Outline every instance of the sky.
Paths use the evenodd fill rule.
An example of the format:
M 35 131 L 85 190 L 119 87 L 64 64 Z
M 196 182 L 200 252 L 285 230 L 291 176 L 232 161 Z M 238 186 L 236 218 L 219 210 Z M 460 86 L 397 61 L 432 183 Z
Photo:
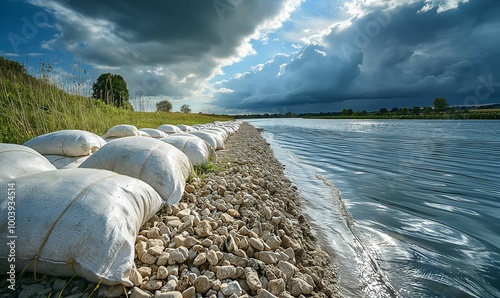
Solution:
M 372 111 L 396 107 L 431 106 L 434 97 L 444 97 L 452 105 L 479 105 L 500 102 L 500 0 L 246 0 L 145 0 L 141 1 L 95 0 L 0 0 L 0 55 L 23 63 L 32 75 L 47 77 L 70 92 L 90 96 L 92 84 L 100 74 L 108 72 L 122 75 L 127 83 L 132 104 L 137 111 L 152 111 L 159 100 L 171 100 L 175 111 L 183 104 L 189 104 L 194 112 L 235 114 L 248 113 L 299 113 L 340 111 L 344 108 Z

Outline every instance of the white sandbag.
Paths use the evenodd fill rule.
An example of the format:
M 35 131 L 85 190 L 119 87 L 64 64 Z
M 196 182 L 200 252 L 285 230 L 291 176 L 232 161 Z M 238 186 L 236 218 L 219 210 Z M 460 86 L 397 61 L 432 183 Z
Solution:
M 212 127 L 210 128 L 202 130 L 204 131 L 213 132 L 219 134 L 224 140 L 225 141 L 229 136 L 228 132 L 222 128 L 220 127 Z
M 159 130 L 170 135 L 170 134 L 181 133 L 182 131 L 181 129 L 174 125 L 166 124 L 159 126 L 158 129 Z
M 178 149 L 171 145 L 156 139 L 139 137 L 128 137 L 121 138 L 107 144 L 81 164 L 79 168 L 92 168 L 109 170 L 136 178 L 140 179 L 153 187 L 162 197 L 167 203 L 172 204 L 178 203 L 183 193 L 186 181 L 192 170 L 192 166 L 187 156 Z
M 39 153 L 31 148 L 22 145 L 12 144 L 0 143 L 0 181 L 8 181 L 15 178 L 38 173 L 56 170 L 56 168 L 44 157 Z
M 194 130 L 193 127 L 192 127 L 188 125 L 180 124 L 176 126 L 184 132 L 189 132 Z
M 85 161 L 89 156 L 72 157 L 57 155 L 44 155 L 45 158 L 53 165 L 58 169 L 75 169 Z
M 163 202 L 160 196 L 148 185 L 140 180 L 108 171 L 89 169 L 74 169 L 53 171 L 23 177 L 15 179 L 15 239 L 8 239 L 6 234 L 9 230 L 7 213 L 10 200 L 6 199 L 0 202 L 0 213 L 6 215 L 0 217 L 0 237 L 7 242 L 11 240 L 15 240 L 15 268 L 18 273 L 28 265 L 28 271 L 33 271 L 36 264 L 36 273 L 57 276 L 70 276 L 77 275 L 93 282 L 97 282 L 102 279 L 103 284 L 121 284 L 132 287 L 132 283 L 128 277 L 129 271 L 134 265 L 134 245 L 140 227 L 162 207 Z M 10 247 L 4 244 L 0 246 L 0 272 L 7 272 L 9 264 L 8 259 Z M 9 185 L 3 182 L 0 186 L 0 193 L 7 194 Z
M 134 126 L 133 125 L 121 124 L 122 125 L 118 125 L 114 126 L 107 131 L 106 134 L 102 136 L 104 139 L 111 138 L 118 138 L 132 136 L 139 136 L 141 135 L 138 129 Z
M 193 135 L 187 134 L 175 134 L 165 138 L 159 139 L 164 142 L 165 142 L 174 146 L 183 152 L 190 160 L 193 165 L 199 165 L 207 163 L 210 159 L 216 161 L 216 154 L 214 149 L 206 142 L 200 138 Z
M 79 130 L 61 130 L 36 137 L 22 144 L 31 148 L 43 155 L 54 155 L 77 156 L 82 156 L 89 155 L 96 151 L 106 143 L 103 138 L 91 132 Z
M 217 147 L 215 148 L 216 150 L 223 149 L 225 148 L 224 143 L 225 145 L 225 138 L 222 132 L 218 131 L 211 130 L 207 129 L 202 129 L 204 130 L 200 130 L 200 132 L 208 133 L 214 137 L 217 143 Z
M 139 130 L 139 132 L 140 136 L 145 137 L 152 138 L 152 136 L 146 132 L 144 131 Z
M 223 149 L 224 147 L 223 148 L 224 143 L 222 139 L 221 140 L 220 142 L 217 142 L 215 135 L 210 133 L 199 130 L 195 131 L 189 132 L 189 134 L 196 136 L 200 138 L 206 142 L 216 150 L 219 149 Z M 221 145 L 222 147 L 222 148 L 220 147 Z
M 167 136 L 168 135 L 164 132 L 160 130 L 151 128 L 143 128 L 138 131 L 142 131 L 148 133 L 151 137 L 156 138 L 162 138 Z

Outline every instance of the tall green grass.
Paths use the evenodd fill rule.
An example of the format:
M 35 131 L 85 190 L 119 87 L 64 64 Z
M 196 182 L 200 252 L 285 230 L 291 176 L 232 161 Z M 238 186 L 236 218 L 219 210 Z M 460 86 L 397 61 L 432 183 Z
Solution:
M 100 101 L 94 99 L 67 93 L 45 79 L 40 79 L 27 74 L 23 66 L 16 62 L 0 57 L 0 142 L 20 144 L 36 136 L 58 130 L 69 129 L 77 129 L 90 131 L 102 136 L 111 127 L 118 124 L 130 124 L 141 128 L 148 127 L 155 128 L 163 124 L 184 124 L 189 125 L 231 120 L 233 117 L 218 115 L 171 113 L 161 112 L 150 113 L 146 112 L 135 112 L 117 108 L 107 105 Z

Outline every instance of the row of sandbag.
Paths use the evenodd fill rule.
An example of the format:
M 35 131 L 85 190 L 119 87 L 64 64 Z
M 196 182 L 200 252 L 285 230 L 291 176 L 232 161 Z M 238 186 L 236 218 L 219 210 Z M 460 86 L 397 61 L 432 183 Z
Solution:
M 177 126 L 165 124 L 156 129 L 147 128 L 139 130 L 134 125 L 118 125 L 109 129 L 102 139 L 93 133 L 75 130 L 69 130 L 59 131 L 40 136 L 28 141 L 24 145 L 32 148 L 43 154 L 57 169 L 68 168 L 77 168 L 81 164 L 94 152 L 108 142 L 114 141 L 120 138 L 135 136 L 149 137 L 159 139 L 174 146 L 187 155 L 193 165 L 200 165 L 206 163 L 210 160 L 216 161 L 216 155 L 215 150 L 224 149 L 224 143 L 228 136 L 233 133 L 238 129 L 238 124 L 232 123 L 226 123 L 226 125 L 200 125 L 191 127 L 184 125 Z M 188 133 L 181 131 L 179 126 L 184 128 Z
M 106 144 L 100 140 L 89 142 L 79 142 L 81 152 L 86 152 L 91 156 L 76 169 L 66 169 L 58 170 L 38 152 L 26 146 L 0 143 L 0 190 L 2 197 L 0 212 L 5 215 L 13 205 L 8 201 L 15 201 L 16 269 L 19 273 L 26 266 L 30 272 L 36 268 L 38 273 L 62 276 L 71 276 L 75 274 L 96 282 L 100 280 L 105 284 L 117 284 L 132 285 L 128 277 L 128 270 L 133 266 L 135 238 L 141 226 L 166 203 L 176 204 L 182 195 L 185 183 L 192 168 L 188 157 L 174 146 L 153 138 L 127 137 Z M 77 154 L 70 149 L 68 137 L 56 142 L 51 140 L 53 147 L 58 147 L 60 152 L 50 151 L 54 153 Z M 0 246 L 0 270 L 8 270 L 9 246 Z M 0 230 L 5 238 L 10 224 L 5 216 L 1 219 Z M 14 188 L 14 197 L 4 197 L 9 191 Z

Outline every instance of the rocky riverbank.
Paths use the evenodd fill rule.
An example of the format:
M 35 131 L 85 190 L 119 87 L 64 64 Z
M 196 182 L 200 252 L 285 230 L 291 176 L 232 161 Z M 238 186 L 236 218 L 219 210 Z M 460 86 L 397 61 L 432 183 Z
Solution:
M 301 199 L 292 183 L 284 176 L 282 166 L 274 157 L 272 151 L 257 129 L 243 122 L 238 132 L 228 139 L 225 150 L 218 151 L 220 172 L 192 179 L 186 186 L 184 197 L 178 205 L 166 207 L 142 227 L 136 242 L 136 267 L 130 277 L 135 286 L 131 288 L 101 286 L 92 294 L 101 296 L 114 297 L 125 296 L 125 290 L 129 297 L 313 297 L 340 297 L 335 275 L 329 256 L 320 247 L 301 211 Z M 30 277 L 24 277 L 21 282 L 20 297 L 48 296 L 57 297 L 58 292 L 63 291 L 63 297 L 69 296 L 74 298 L 88 297 L 94 284 L 75 279 L 70 282 L 61 278 L 48 278 L 41 282 L 30 282 Z

